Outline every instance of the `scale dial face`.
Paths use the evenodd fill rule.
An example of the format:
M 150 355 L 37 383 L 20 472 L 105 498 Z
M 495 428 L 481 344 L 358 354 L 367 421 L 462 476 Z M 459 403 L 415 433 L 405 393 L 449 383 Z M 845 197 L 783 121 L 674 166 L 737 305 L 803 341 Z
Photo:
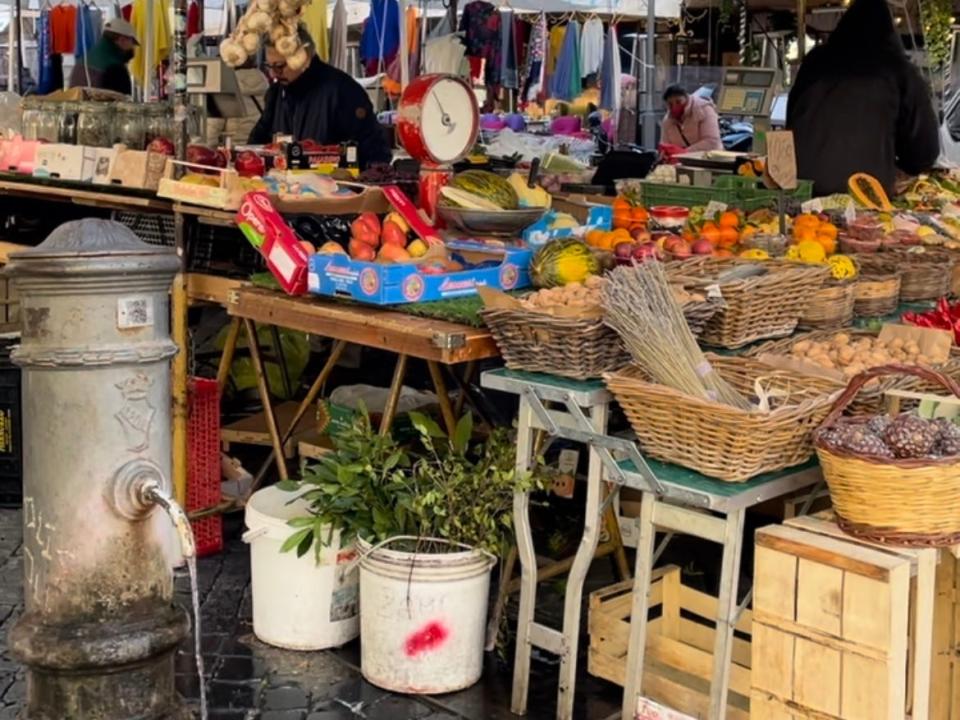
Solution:
M 441 164 L 453 163 L 472 151 L 477 137 L 479 121 L 477 103 L 473 90 L 458 78 L 452 77 L 441 77 L 431 84 L 421 102 L 420 126 L 425 148 L 432 161 Z

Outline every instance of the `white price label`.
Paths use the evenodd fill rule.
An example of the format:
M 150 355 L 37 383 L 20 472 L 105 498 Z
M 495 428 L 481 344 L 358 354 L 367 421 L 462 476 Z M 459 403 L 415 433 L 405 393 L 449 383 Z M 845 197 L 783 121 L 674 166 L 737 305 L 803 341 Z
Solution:
M 716 201 L 710 201 L 707 205 L 704 212 L 704 217 L 713 217 L 727 210 L 729 205 Z
M 823 210 L 822 200 L 819 198 L 814 198 L 801 204 L 801 211 L 805 214 L 820 214 Z
M 117 302 L 117 328 L 122 329 L 131 329 L 154 326 L 154 310 L 152 298 L 145 296 L 119 298 Z
M 722 299 L 722 292 L 719 284 L 711 284 L 705 288 L 705 290 L 709 299 Z

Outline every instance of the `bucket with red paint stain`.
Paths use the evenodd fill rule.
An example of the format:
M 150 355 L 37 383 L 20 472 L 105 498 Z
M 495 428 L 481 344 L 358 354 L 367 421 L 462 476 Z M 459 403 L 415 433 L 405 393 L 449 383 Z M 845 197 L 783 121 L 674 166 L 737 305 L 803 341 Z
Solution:
M 433 694 L 453 692 L 474 685 L 481 677 L 491 569 L 497 560 L 488 554 L 446 541 L 399 537 L 374 547 L 360 540 L 360 609 L 361 669 L 365 680 L 382 688 L 402 693 Z

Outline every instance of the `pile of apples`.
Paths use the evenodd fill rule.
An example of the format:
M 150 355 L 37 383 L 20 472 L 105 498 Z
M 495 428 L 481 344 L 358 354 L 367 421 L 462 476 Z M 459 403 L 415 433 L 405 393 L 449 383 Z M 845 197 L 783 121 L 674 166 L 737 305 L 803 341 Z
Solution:
M 399 213 L 393 212 L 387 215 L 382 222 L 374 212 L 364 212 L 351 223 L 351 235 L 346 252 L 352 259 L 367 262 L 404 262 L 419 258 L 427 253 L 428 248 L 425 242 L 418 238 L 411 239 L 411 231 L 408 224 Z M 342 247 L 335 243 L 328 243 L 319 249 L 321 253 L 345 252 Z

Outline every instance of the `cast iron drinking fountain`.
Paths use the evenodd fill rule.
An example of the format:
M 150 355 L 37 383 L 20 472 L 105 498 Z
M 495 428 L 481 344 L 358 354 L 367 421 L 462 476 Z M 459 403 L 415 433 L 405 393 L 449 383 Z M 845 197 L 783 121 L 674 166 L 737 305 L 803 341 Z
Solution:
M 168 292 L 180 262 L 172 249 L 143 244 L 128 228 L 111 220 L 87 219 L 60 225 L 40 246 L 13 255 L 6 271 L 16 285 L 22 306 L 22 339 L 12 358 L 23 368 L 24 464 L 23 526 L 24 612 L 10 633 L 10 652 L 27 667 L 26 720 L 172 720 L 192 716 L 175 692 L 174 660 L 178 647 L 189 632 L 189 615 L 174 603 L 173 567 L 184 557 L 195 577 L 193 538 L 187 517 L 170 496 L 171 430 L 170 361 L 177 350 L 169 335 Z

